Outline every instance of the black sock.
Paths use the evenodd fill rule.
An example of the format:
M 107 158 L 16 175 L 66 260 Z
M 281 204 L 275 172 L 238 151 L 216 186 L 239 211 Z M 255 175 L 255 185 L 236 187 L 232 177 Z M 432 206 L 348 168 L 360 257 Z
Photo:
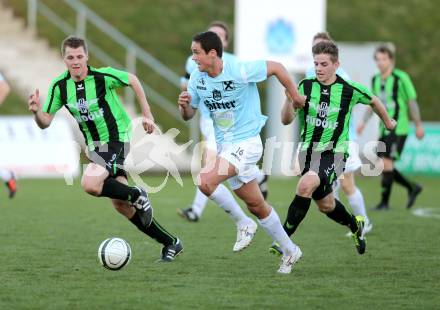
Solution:
M 127 201 L 134 202 L 139 197 L 140 193 L 136 187 L 132 187 L 122 183 L 111 177 L 108 177 L 104 182 L 102 190 L 100 196 L 114 199 L 118 199 L 123 201 Z
M 381 186 L 382 188 L 382 198 L 381 203 L 384 204 L 388 205 L 391 192 L 392 185 L 394 176 L 393 177 L 394 173 L 393 171 L 384 171 L 382 174 Z
M 406 178 L 396 169 L 394 168 L 393 172 L 393 176 L 395 181 L 403 186 L 409 191 L 411 191 L 413 188 L 413 184 Z
M 342 225 L 347 226 L 348 226 L 353 233 L 357 231 L 358 228 L 357 223 L 354 216 L 348 212 L 344 206 L 339 200 L 335 199 L 335 209 L 329 213 L 326 214 L 328 217 Z
M 304 197 L 296 195 L 293 200 L 289 207 L 287 217 L 283 227 L 289 237 L 294 233 L 299 225 L 306 215 L 309 209 L 311 201 L 311 198 Z
M 153 218 L 151 224 L 147 227 L 143 224 L 139 214 L 139 210 L 137 210 L 133 217 L 130 220 L 138 229 L 165 246 L 173 244 L 177 241 L 177 238 L 172 235 L 168 232 Z

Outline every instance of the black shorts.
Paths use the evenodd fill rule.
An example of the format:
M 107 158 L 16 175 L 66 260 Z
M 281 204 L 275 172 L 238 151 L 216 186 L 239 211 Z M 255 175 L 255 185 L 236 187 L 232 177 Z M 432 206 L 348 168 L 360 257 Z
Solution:
M 313 171 L 317 173 L 320 180 L 320 184 L 317 189 L 313 192 L 312 197 L 315 200 L 320 200 L 332 192 L 332 183 L 344 172 L 347 155 L 344 153 L 334 153 L 330 151 L 317 152 L 309 150 L 310 151 L 300 151 L 298 157 L 302 176 L 309 171 Z
M 127 155 L 129 151 L 129 143 L 120 142 L 114 141 L 109 142 L 96 147 L 93 151 L 89 152 L 89 159 L 93 162 L 105 168 L 109 172 L 110 176 L 114 178 L 118 176 L 128 177 L 124 167 L 124 162 Z
M 393 132 L 390 133 L 390 134 L 383 136 L 379 139 L 379 142 L 383 142 L 385 145 L 385 151 L 381 152 L 378 149 L 377 153 L 378 157 L 383 158 L 387 158 L 395 160 L 399 159 L 404 147 L 406 140 L 407 136 L 405 135 L 397 135 Z

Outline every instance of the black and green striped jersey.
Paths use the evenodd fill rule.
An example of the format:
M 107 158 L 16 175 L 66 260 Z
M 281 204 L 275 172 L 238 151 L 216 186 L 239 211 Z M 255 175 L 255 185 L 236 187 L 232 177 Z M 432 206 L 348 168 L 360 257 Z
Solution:
M 76 82 L 72 79 L 68 70 L 52 81 L 45 103 L 44 103 L 42 111 L 53 115 L 64 106 L 77 121 L 81 131 L 89 148 L 92 149 L 96 143 L 105 143 L 112 141 L 129 142 L 131 131 L 131 121 L 120 101 L 116 92 L 117 88 L 129 86 L 128 73 L 109 67 L 96 69 L 92 67 L 88 67 L 88 75 L 84 80 Z
M 369 104 L 373 95 L 369 89 L 358 83 L 346 80 L 337 75 L 336 81 L 330 85 L 323 85 L 315 78 L 310 78 L 302 80 L 299 85 L 299 92 L 307 97 L 304 108 L 300 109 L 298 113 L 301 131 L 301 150 L 310 150 L 317 151 L 332 150 L 336 153 L 348 153 L 349 127 L 350 118 L 353 106 L 358 103 Z
M 389 116 L 395 119 L 397 123 L 395 130 L 396 135 L 407 135 L 409 131 L 409 117 L 408 102 L 411 100 L 415 100 L 417 96 L 412 82 L 408 74 L 398 69 L 393 69 L 392 73 L 387 78 L 383 80 L 380 74 L 375 75 L 372 79 L 372 90 L 375 95 L 378 96 L 385 105 Z M 381 136 L 386 135 L 390 132 L 381 123 Z

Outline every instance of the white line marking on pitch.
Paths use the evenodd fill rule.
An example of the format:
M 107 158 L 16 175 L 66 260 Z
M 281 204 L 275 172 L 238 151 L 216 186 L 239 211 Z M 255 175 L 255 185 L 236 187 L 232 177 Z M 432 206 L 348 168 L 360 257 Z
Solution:
M 418 208 L 412 210 L 412 214 L 419 217 L 424 217 L 440 219 L 440 209 L 438 208 Z

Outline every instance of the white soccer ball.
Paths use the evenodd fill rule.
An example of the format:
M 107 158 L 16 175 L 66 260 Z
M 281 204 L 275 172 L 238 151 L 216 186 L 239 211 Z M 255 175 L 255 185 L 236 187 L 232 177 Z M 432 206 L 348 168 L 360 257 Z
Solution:
M 105 240 L 100 244 L 98 251 L 98 258 L 101 264 L 106 268 L 112 270 L 119 270 L 129 263 L 131 256 L 131 249 L 129 244 L 125 240 L 120 238 L 113 237 Z

